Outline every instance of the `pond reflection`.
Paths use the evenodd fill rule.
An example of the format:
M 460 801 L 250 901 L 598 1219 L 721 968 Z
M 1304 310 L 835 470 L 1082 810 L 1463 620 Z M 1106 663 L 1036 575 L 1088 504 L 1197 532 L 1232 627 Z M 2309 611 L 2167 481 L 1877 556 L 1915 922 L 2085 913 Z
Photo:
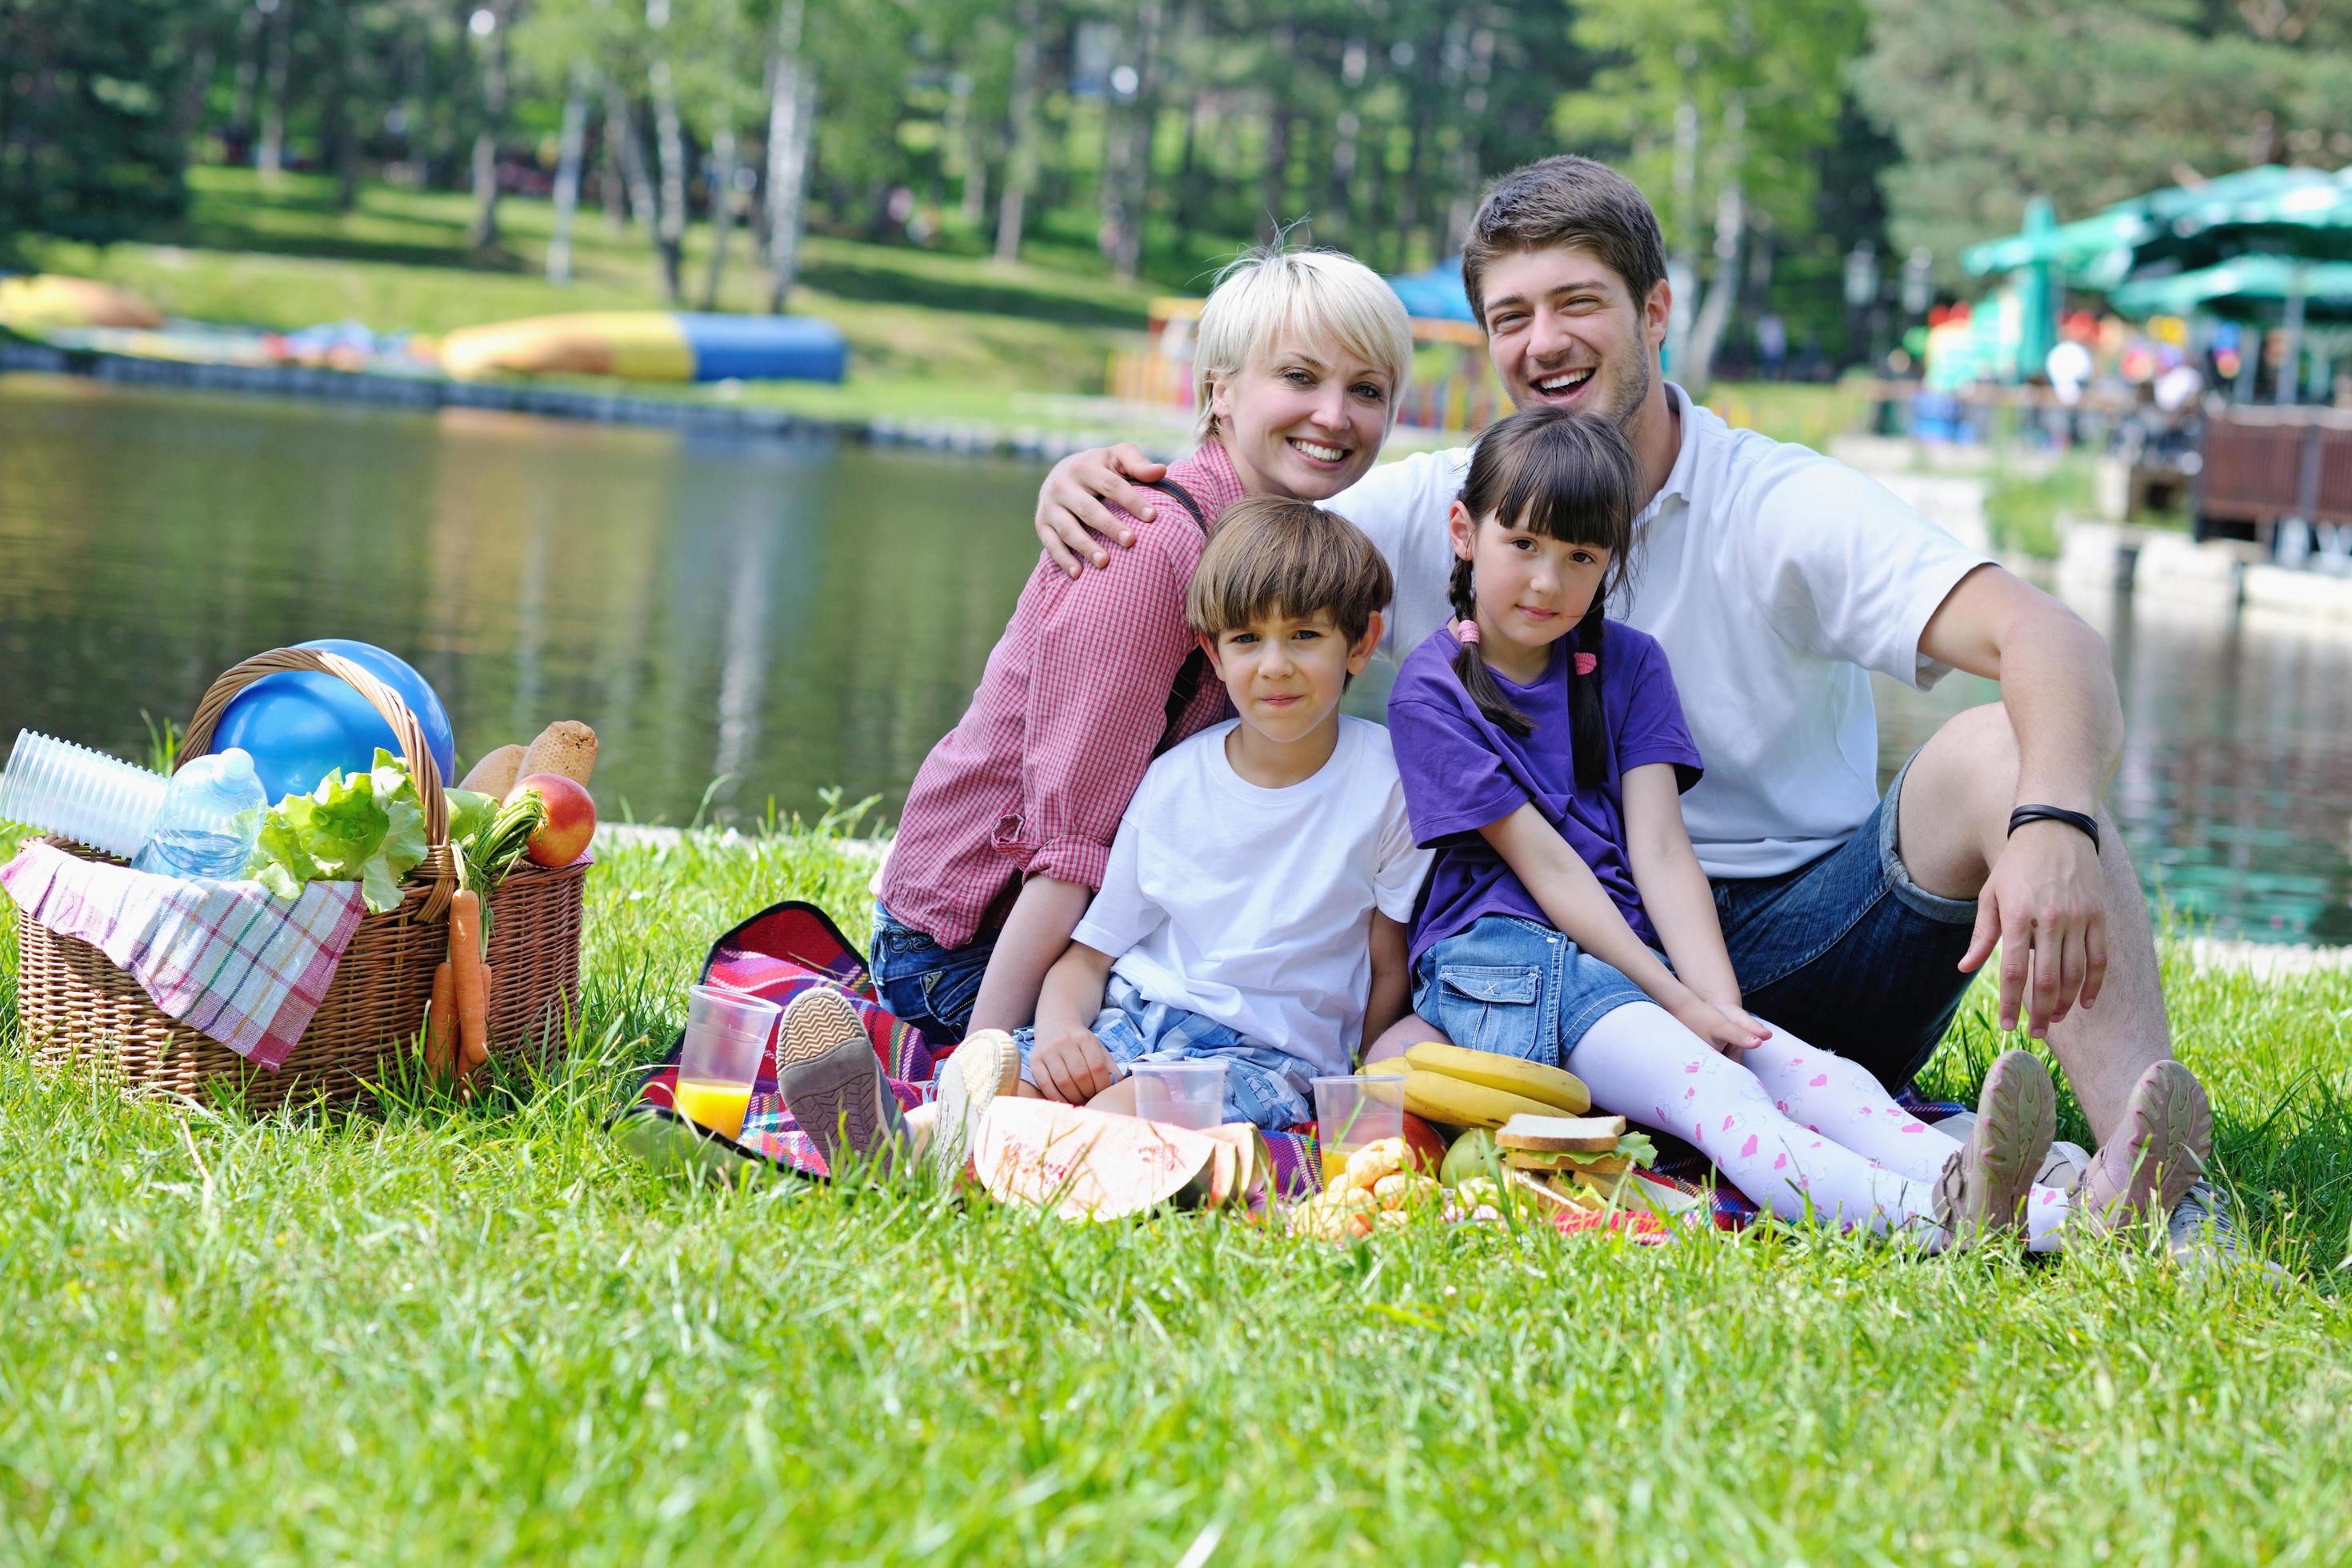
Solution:
M 596 789 L 608 816 L 677 822 L 820 811 L 825 785 L 895 811 L 923 753 L 960 714 L 1035 552 L 1027 527 L 1038 475 L 1034 465 L 828 443 L 709 438 L 460 410 L 430 415 L 126 389 L 57 378 L 10 375 L 0 388 L 0 734 L 30 726 L 130 755 L 144 754 L 145 714 L 184 721 L 213 675 L 255 650 L 320 636 L 354 637 L 395 649 L 419 667 L 450 707 L 463 755 L 528 738 L 553 717 L 586 718 L 603 739 Z M 2347 822 L 2352 819 L 2352 637 L 2307 623 L 2188 612 L 2144 603 L 2079 605 L 2112 639 L 2130 735 L 2112 799 L 2149 884 L 2218 931 L 2265 940 L 2352 942 Z M 1990 683 L 1956 676 L 1924 696 L 1879 681 L 1882 771 L 1889 772 L 1946 717 L 1992 694 Z M 1349 707 L 1377 712 L 1384 679 L 1360 683 Z

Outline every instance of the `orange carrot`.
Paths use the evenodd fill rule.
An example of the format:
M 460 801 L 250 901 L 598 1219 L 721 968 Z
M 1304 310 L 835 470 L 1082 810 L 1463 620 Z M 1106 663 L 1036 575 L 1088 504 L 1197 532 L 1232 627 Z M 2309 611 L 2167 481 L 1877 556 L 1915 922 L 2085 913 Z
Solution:
M 425 1055 L 427 1070 L 436 1075 L 447 1074 L 454 1068 L 457 1047 L 457 1013 L 452 965 L 446 962 L 436 965 L 425 1027 Z
M 459 1066 L 488 1059 L 488 986 L 482 951 L 480 895 L 467 889 L 454 895 L 449 910 L 450 963 L 453 970 L 460 1048 Z
M 465 1048 L 461 1064 L 465 1073 L 471 1074 L 483 1067 L 487 1060 L 488 1037 L 486 1026 L 482 1047 L 478 1051 L 468 1048 Z M 495 970 L 487 963 L 481 966 L 480 976 L 481 988 L 485 998 L 485 1015 L 487 1026 L 488 998 L 494 994 Z

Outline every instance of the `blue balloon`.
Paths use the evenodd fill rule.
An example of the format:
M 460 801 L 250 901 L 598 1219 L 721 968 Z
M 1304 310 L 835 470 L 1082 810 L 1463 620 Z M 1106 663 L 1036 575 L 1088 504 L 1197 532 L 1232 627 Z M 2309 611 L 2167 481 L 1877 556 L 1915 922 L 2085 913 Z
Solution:
M 378 746 L 399 755 L 401 748 L 390 724 L 354 689 L 334 677 L 307 672 L 281 672 L 262 678 L 233 699 L 215 727 L 210 748 L 216 753 L 236 746 L 247 752 L 272 804 L 289 795 L 310 793 L 335 767 L 349 774 L 370 767 Z M 454 783 L 454 740 L 447 712 L 432 687 L 405 660 L 369 644 L 326 637 L 297 646 L 334 653 L 362 666 L 398 694 L 416 717 L 445 785 Z

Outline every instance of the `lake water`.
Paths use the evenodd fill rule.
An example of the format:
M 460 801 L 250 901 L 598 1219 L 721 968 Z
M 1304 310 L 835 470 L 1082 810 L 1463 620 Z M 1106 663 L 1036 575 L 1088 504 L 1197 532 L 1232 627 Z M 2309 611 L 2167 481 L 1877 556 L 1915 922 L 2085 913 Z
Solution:
M 144 755 L 148 720 L 185 719 L 213 676 L 254 651 L 322 636 L 358 637 L 401 652 L 432 681 L 451 711 L 462 756 L 530 737 L 552 718 L 587 719 L 602 740 L 595 789 L 608 816 L 677 823 L 822 811 L 827 786 L 894 813 L 922 755 L 960 714 L 1035 552 L 1027 526 L 1039 472 L 1034 465 L 817 441 L 785 445 L 453 411 L 432 415 L 124 388 L 21 374 L 0 377 L 0 734 L 27 726 L 132 756 Z M 2111 799 L 2149 884 L 2219 934 L 2277 941 L 2352 942 L 2352 637 L 2302 623 L 2156 611 L 2125 602 L 2078 605 L 2111 637 L 2130 733 Z M 1946 716 L 1993 695 L 1989 683 L 1957 676 L 1924 696 L 1880 680 L 1882 768 L 1889 771 Z M 1350 703 L 1375 712 L 1383 681 L 1370 681 Z

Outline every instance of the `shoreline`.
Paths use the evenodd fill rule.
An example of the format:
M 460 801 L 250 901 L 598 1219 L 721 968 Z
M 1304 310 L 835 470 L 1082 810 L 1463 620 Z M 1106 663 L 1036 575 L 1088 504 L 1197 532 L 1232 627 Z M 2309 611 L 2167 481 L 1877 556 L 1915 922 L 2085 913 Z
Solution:
M 957 421 L 881 416 L 869 419 L 828 418 L 760 405 L 510 382 L 461 382 L 436 376 L 401 376 L 300 365 L 241 365 L 173 361 L 0 340 L 0 373 L 73 376 L 111 384 L 311 400 L 418 412 L 452 408 L 482 409 L 586 422 L 662 428 L 705 434 L 915 447 L 969 456 L 997 456 L 1052 462 L 1078 451 L 1136 437 L 1132 431 L 1056 432 Z

